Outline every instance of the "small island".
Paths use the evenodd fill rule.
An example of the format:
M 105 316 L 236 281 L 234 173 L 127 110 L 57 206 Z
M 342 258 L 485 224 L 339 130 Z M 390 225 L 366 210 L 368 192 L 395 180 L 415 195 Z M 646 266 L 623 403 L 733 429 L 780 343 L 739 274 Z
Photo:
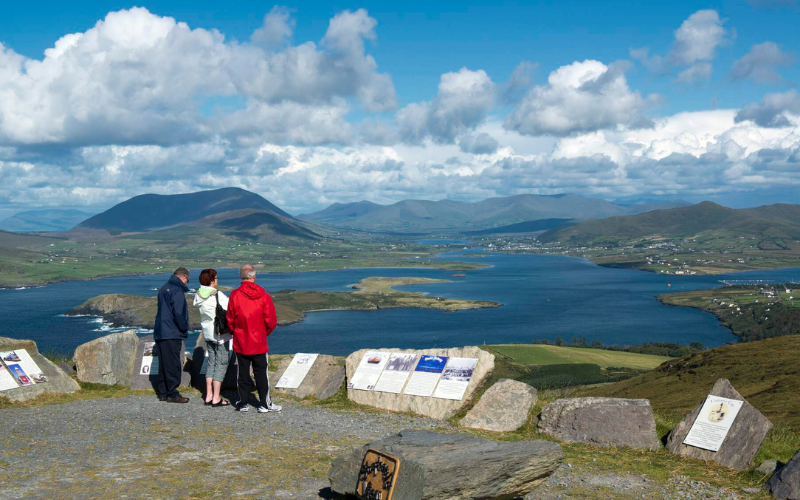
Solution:
M 307 312 L 339 310 L 351 310 L 364 311 L 395 308 L 412 308 L 454 311 L 483 308 L 493 308 L 502 306 L 497 302 L 450 299 L 431 296 L 422 293 L 397 291 L 394 287 L 405 285 L 414 285 L 450 282 L 448 280 L 408 277 L 391 278 L 387 277 L 368 277 L 353 285 L 354 292 L 326 292 L 291 290 L 283 290 L 272 294 L 280 326 L 301 322 Z M 87 315 L 100 317 L 106 322 L 116 327 L 126 326 L 152 329 L 157 310 L 157 298 L 126 294 L 105 294 L 90 299 L 66 313 L 67 316 Z M 200 317 L 197 308 L 189 306 L 190 329 L 197 331 L 200 327 Z

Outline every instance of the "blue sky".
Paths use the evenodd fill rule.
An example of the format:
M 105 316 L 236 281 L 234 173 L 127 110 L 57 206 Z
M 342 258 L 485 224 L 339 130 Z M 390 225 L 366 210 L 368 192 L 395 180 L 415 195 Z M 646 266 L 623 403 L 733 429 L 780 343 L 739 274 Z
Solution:
M 793 189 L 800 180 L 797 85 L 800 8 L 796 1 L 739 1 L 715 2 L 562 2 L 467 5 L 462 2 L 295 2 L 280 8 L 258 2 L 50 2 L 8 4 L 0 8 L 0 41 L 5 49 L 7 73 L 0 57 L 0 89 L 17 89 L 2 96 L 21 105 L 0 107 L 0 173 L 14 181 L 0 188 L 0 214 L 41 206 L 65 206 L 98 209 L 143 192 L 173 192 L 231 185 L 248 187 L 295 212 L 319 208 L 331 202 L 366 198 L 383 204 L 412 197 L 470 199 L 527 192 L 546 194 L 567 191 L 610 199 L 646 197 L 709 199 L 740 206 L 782 201 L 800 202 Z M 279 65 L 289 60 L 307 62 L 311 56 L 317 66 L 274 84 Z M 47 59 L 43 54 L 65 35 L 86 33 L 64 44 L 65 50 Z M 194 52 L 193 44 L 213 30 L 225 35 Z M 511 89 L 508 81 L 521 62 L 529 77 Z M 570 91 L 573 79 L 597 84 Z M 187 32 L 169 26 L 165 19 L 188 24 Z M 275 43 L 268 47 L 257 40 L 259 30 Z M 25 66 L 43 61 L 41 74 Z M 310 41 L 315 51 L 296 55 Z M 560 84 L 547 81 L 560 70 Z M 180 79 L 168 69 L 180 66 Z

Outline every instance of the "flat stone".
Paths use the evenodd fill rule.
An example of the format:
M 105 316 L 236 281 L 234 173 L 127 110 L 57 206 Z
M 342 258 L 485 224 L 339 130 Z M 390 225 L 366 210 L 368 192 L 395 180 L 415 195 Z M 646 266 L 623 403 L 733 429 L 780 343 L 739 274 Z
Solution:
M 29 340 L 0 337 L 0 351 L 11 351 L 21 349 L 25 349 L 47 378 L 47 382 L 21 387 L 0 392 L 0 398 L 6 398 L 12 401 L 26 401 L 46 393 L 73 393 L 81 389 L 79 384 L 52 362 L 39 353 L 37 345 L 34 341 Z
M 477 391 L 494 369 L 494 355 L 474 346 L 458 348 L 414 350 L 389 348 L 373 349 L 363 349 L 350 354 L 346 361 L 346 373 L 348 381 L 352 378 L 364 354 L 368 351 L 378 351 L 408 353 L 423 355 L 475 358 L 479 360 L 462 400 L 458 401 L 431 397 L 423 397 L 372 391 L 348 389 L 347 393 L 350 400 L 356 403 L 397 412 L 409 412 L 438 419 L 446 419 L 465 408 L 472 403 Z
M 491 431 L 504 432 L 513 431 L 523 426 L 528 420 L 530 412 L 537 400 L 537 390 L 525 383 L 509 379 L 501 379 L 486 391 L 478 402 L 460 422 L 461 426 Z
M 276 392 L 290 395 L 300 399 L 311 397 L 318 399 L 326 399 L 336 394 L 344 382 L 346 374 L 345 367 L 338 362 L 332 355 L 319 355 L 300 385 L 297 389 L 275 388 Z M 274 376 L 270 373 L 270 382 L 273 387 L 283 375 L 292 360 L 292 356 L 288 356 L 280 360 Z
M 354 493 L 361 463 L 367 450 L 371 448 L 399 458 L 401 463 L 395 484 L 393 500 L 407 500 L 512 499 L 528 494 L 558 468 L 564 457 L 561 447 L 556 443 L 543 441 L 497 442 L 464 434 L 441 434 L 425 431 L 411 431 L 407 430 L 365 445 L 336 459 L 328 473 L 332 491 L 342 494 Z
M 769 480 L 765 487 L 775 498 L 782 500 L 800 500 L 800 451 L 798 451 L 788 463 L 774 474 Z
M 131 386 L 137 346 L 140 340 L 133 330 L 110 334 L 80 345 L 75 351 L 74 359 L 77 371 L 78 381 L 98 384 Z
M 774 474 L 779 467 L 779 461 L 772 459 L 764 460 L 761 464 L 756 470 L 756 472 L 760 473 L 766 476 L 770 476 Z
M 543 408 L 538 426 L 540 431 L 562 441 L 585 443 L 602 446 L 620 446 L 656 450 L 660 448 L 652 407 L 647 399 L 599 398 L 571 398 L 557 400 Z
M 717 452 L 682 444 L 698 416 L 705 401 L 700 401 L 698 405 L 680 421 L 668 436 L 667 449 L 674 454 L 706 460 L 712 460 L 726 467 L 742 470 L 749 468 L 751 463 L 772 425 L 770 421 L 754 407 L 739 393 L 733 387 L 727 379 L 719 379 L 714 385 L 709 394 L 715 396 L 744 401 L 725 439 Z

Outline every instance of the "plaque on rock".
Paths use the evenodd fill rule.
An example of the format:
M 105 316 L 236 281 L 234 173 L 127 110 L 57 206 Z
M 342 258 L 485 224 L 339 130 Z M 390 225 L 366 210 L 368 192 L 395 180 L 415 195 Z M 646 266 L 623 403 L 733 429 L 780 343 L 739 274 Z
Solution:
M 725 379 L 719 379 L 714 385 L 707 398 L 686 415 L 669 434 L 666 447 L 673 454 L 714 461 L 726 467 L 742 470 L 747 469 L 760 448 L 768 432 L 772 427 L 772 423 L 754 407 Z M 699 427 L 707 428 L 708 424 L 715 424 L 714 429 L 705 429 L 712 434 L 704 433 L 699 442 L 694 439 L 689 439 L 689 443 L 702 444 L 709 448 L 717 447 L 716 451 L 691 445 L 686 442 L 692 432 L 696 439 Z M 737 412 L 733 414 L 732 402 L 726 403 L 726 399 L 741 403 Z M 719 431 L 729 418 L 729 428 L 722 436 Z
M 295 389 L 299 388 L 318 356 L 318 354 L 296 353 L 286 370 L 283 373 L 276 385 L 276 388 L 280 388 Z
M 687 445 L 712 451 L 717 452 L 728 433 L 744 401 L 714 396 L 708 396 L 697 418 L 683 442 Z
M 378 451 L 370 448 L 365 454 L 359 471 L 358 480 L 356 487 L 356 496 L 362 500 L 391 500 L 400 468 L 400 460 L 393 456 Z
M 152 336 L 146 336 L 139 339 L 135 358 L 133 375 L 130 387 L 132 389 L 151 389 L 156 390 L 157 385 L 162 382 L 162 371 L 155 341 Z M 188 385 L 187 376 L 190 374 L 183 372 L 186 365 L 186 354 L 184 349 L 181 349 L 181 364 L 182 376 L 181 385 Z

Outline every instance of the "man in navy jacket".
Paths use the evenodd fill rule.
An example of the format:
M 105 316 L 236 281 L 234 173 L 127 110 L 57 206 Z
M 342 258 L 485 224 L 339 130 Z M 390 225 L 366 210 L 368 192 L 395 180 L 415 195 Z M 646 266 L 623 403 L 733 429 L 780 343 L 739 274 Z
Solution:
M 154 336 L 162 374 L 161 380 L 156 388 L 159 400 L 174 403 L 187 403 L 189 399 L 181 396 L 178 390 L 181 379 L 181 351 L 183 347 L 183 340 L 187 338 L 189 324 L 188 309 L 185 295 L 188 291 L 189 272 L 186 268 L 180 267 L 175 271 L 166 284 L 161 287 L 158 294 L 158 308 L 154 328 Z

